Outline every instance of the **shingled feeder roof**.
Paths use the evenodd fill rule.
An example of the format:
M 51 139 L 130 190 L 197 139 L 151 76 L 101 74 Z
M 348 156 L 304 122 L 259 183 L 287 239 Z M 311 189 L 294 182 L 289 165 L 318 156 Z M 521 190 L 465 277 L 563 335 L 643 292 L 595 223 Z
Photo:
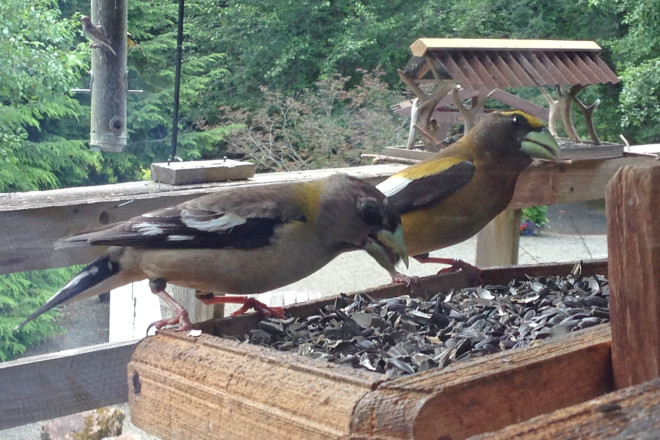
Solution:
M 403 71 L 420 82 L 433 78 L 428 61 L 432 60 L 438 72 L 443 79 L 452 80 L 464 87 L 478 90 L 482 89 L 511 88 L 529 86 L 584 85 L 619 82 L 619 78 L 605 63 L 599 56 L 600 46 L 592 41 L 544 40 L 468 39 L 422 38 L 414 42 L 410 47 L 414 56 Z

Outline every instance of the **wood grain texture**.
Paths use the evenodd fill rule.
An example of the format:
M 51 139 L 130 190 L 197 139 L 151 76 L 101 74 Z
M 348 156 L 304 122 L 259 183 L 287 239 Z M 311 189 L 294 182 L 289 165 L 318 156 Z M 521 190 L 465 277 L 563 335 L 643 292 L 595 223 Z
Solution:
M 223 317 L 225 308 L 224 304 L 206 305 L 196 298 L 196 290 L 184 287 L 168 284 L 168 290 L 170 294 L 188 313 L 188 317 L 192 323 L 200 322 Z
M 0 430 L 42 420 L 58 417 L 104 406 L 121 403 L 127 401 L 126 366 L 136 343 L 131 342 L 105 344 L 0 363 L 0 387 L 2 397 L 0 401 Z
M 249 179 L 255 175 L 255 164 L 249 162 L 224 159 L 213 160 L 178 162 L 151 163 L 152 179 L 157 182 L 176 185 L 194 183 Z
M 476 258 L 475 261 L 477 267 L 489 267 L 507 265 L 517 265 L 518 259 L 521 213 L 520 209 L 513 210 L 507 209 L 502 212 L 497 216 L 477 234 Z
M 612 352 L 616 387 L 625 387 L 660 377 L 660 165 L 650 168 L 624 167 L 614 176 L 607 189 L 608 247 L 610 259 L 610 275 L 612 330 L 613 345 Z
M 203 439 L 228 438 L 235 439 L 334 439 L 343 438 L 348 431 L 354 406 L 361 397 L 373 389 L 385 376 L 295 356 L 292 362 L 292 356 L 261 347 L 205 335 L 195 338 L 188 338 L 170 331 L 165 331 L 156 336 L 143 340 L 138 346 L 128 366 L 129 396 L 132 423 L 165 440 L 186 438 Z
M 610 330 L 607 324 L 552 340 L 548 340 L 520 350 L 504 352 L 439 370 L 430 370 L 407 377 L 385 382 L 362 399 L 353 419 L 353 438 L 410 439 L 463 439 L 475 434 L 504 427 L 540 414 L 590 399 L 610 391 L 612 386 L 609 342 Z
M 621 166 L 653 166 L 653 160 L 647 157 L 631 156 L 622 156 L 624 157 L 575 160 L 564 162 L 536 162 L 522 172 L 518 180 L 513 198 L 508 208 L 515 209 L 538 205 L 547 205 L 577 202 L 604 198 L 607 184 Z
M 471 437 L 471 440 L 607 440 L 652 439 L 660 438 L 660 379 L 647 382 L 616 391 L 580 404 L 561 409 L 497 431 Z

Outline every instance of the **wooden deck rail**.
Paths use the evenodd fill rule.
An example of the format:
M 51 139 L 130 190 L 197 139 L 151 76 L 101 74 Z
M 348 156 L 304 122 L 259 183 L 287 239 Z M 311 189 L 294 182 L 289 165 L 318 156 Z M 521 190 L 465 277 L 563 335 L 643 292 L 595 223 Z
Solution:
M 66 266 L 88 262 L 99 255 L 102 250 L 94 248 L 72 248 L 55 250 L 52 243 L 65 237 L 127 219 L 145 212 L 167 206 L 209 193 L 239 186 L 276 184 L 292 180 L 308 180 L 340 172 L 348 173 L 374 183 L 379 182 L 405 166 L 397 164 L 387 164 L 351 168 L 260 174 L 247 181 L 182 185 L 166 185 L 149 181 L 35 192 L 0 194 L 0 223 L 5 233 L 0 234 L 0 274 Z M 651 164 L 649 157 L 625 156 L 623 157 L 534 164 L 520 176 L 510 209 L 517 209 L 528 206 L 577 202 L 604 198 L 606 184 L 620 166 Z M 485 267 L 514 263 L 497 255 L 491 258 L 477 260 Z M 501 233 L 488 226 L 485 235 L 497 239 Z M 512 227 L 509 221 L 505 227 Z M 514 244 L 507 244 L 509 250 Z
M 213 191 L 244 185 L 267 185 L 290 180 L 311 179 L 337 172 L 346 172 L 373 182 L 379 181 L 404 166 L 400 165 L 379 165 L 346 169 L 264 174 L 248 181 L 226 183 L 173 186 L 146 182 L 13 194 L 0 194 L 0 224 L 4 225 L 0 238 L 0 273 L 5 273 L 64 266 L 86 262 L 94 256 L 95 251 L 84 249 L 53 250 L 53 242 L 68 235 L 101 226 Z M 124 344 L 103 344 L 99 346 L 8 362 L 0 363 L 0 387 L 3 397 L 0 407 L 0 429 L 63 415 L 127 400 L 126 366 L 134 345 L 132 341 Z M 631 156 L 614 158 L 538 164 L 531 167 L 520 177 L 511 208 L 534 205 L 573 202 L 603 198 L 607 182 L 622 165 L 651 165 L 658 162 L 642 157 Z

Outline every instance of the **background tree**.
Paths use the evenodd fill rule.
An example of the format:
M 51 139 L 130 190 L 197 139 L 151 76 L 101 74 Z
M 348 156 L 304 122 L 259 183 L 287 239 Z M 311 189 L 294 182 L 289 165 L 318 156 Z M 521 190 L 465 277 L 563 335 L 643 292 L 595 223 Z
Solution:
M 83 141 L 67 139 L 68 127 L 60 127 L 59 122 L 74 120 L 82 113 L 83 108 L 70 92 L 80 78 L 84 67 L 83 52 L 77 49 L 75 42 L 77 24 L 73 20 L 61 19 L 56 1 L 43 0 L 31 2 L 7 0 L 0 3 L 0 13 L 4 19 L 0 28 L 4 37 L 0 41 L 0 113 L 0 191 L 19 191 L 52 188 L 84 182 L 89 171 L 100 165 L 98 154 L 87 149 Z M 53 293 L 52 286 L 65 280 L 71 270 L 59 271 L 41 271 L 28 274 L 11 274 L 0 277 L 0 360 L 6 360 L 24 351 L 26 347 L 57 331 L 55 323 L 56 315 L 44 316 L 19 335 L 14 334 L 12 330 L 19 318 L 26 316 Z

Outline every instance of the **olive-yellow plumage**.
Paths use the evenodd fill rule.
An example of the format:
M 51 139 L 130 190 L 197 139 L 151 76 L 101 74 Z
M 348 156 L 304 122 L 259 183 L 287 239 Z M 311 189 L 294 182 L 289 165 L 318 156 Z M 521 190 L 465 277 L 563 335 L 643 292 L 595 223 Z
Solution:
M 377 186 L 389 198 L 390 202 L 401 215 L 405 241 L 409 254 L 413 256 L 423 254 L 455 244 L 470 238 L 507 207 L 512 197 L 519 174 L 532 162 L 532 158 L 547 159 L 557 159 L 560 149 L 540 120 L 521 110 L 488 113 L 463 137 L 431 158 L 402 170 Z

